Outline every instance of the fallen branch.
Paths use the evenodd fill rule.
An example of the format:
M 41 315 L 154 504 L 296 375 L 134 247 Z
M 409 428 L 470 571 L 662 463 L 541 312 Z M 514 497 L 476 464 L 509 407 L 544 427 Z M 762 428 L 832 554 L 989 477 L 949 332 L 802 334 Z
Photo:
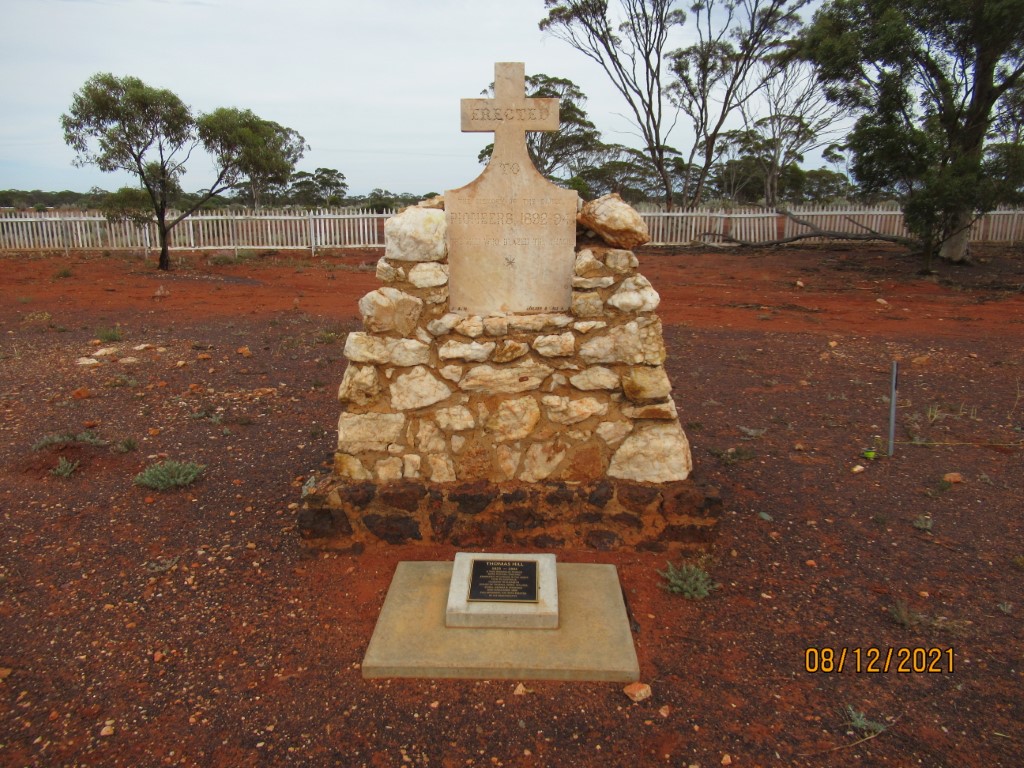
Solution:
M 921 243 L 918 239 L 880 233 L 860 223 L 850 220 L 855 225 L 864 229 L 867 233 L 846 232 L 822 229 L 813 223 L 797 216 L 785 209 L 778 209 L 777 213 L 802 226 L 806 227 L 811 231 L 778 239 L 766 241 L 748 241 L 715 232 L 700 233 L 700 237 L 712 236 L 737 245 L 748 247 L 763 247 L 784 245 L 808 239 L 817 238 L 832 240 L 842 240 L 863 242 L 872 241 L 890 242 L 912 248 L 920 248 Z

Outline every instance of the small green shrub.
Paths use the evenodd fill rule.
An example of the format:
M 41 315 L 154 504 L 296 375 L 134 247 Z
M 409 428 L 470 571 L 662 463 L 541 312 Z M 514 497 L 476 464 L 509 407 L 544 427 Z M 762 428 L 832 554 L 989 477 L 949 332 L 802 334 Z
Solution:
M 913 524 L 914 528 L 927 532 L 932 531 L 933 521 L 929 515 L 919 515 L 914 519 Z
M 97 333 L 97 338 L 104 343 L 120 342 L 123 338 L 123 334 L 120 329 L 115 327 L 116 328 L 110 328 L 100 329 Z
M 134 478 L 134 484 L 160 491 L 168 490 L 179 487 L 185 487 L 193 483 L 205 470 L 205 466 L 191 462 L 180 462 L 169 460 L 149 466 Z
M 61 269 L 55 273 L 54 277 L 58 279 L 69 278 L 73 276 L 72 270 L 68 267 L 66 267 Z
M 127 438 L 119 441 L 112 446 L 112 452 L 123 454 L 133 451 L 137 449 L 137 442 L 131 438 Z
M 55 476 L 63 478 L 69 478 L 77 469 L 79 465 L 80 461 L 70 461 L 63 456 L 59 458 L 57 466 L 49 471 L 50 473 Z
M 75 444 L 81 444 L 95 446 L 106 446 L 108 443 L 93 432 L 87 430 L 76 434 L 71 432 L 50 434 L 43 437 L 32 446 L 32 451 L 38 451 L 50 446 L 57 445 L 61 446 Z
M 920 624 L 923 620 L 924 616 L 912 610 L 907 602 L 903 600 L 898 600 L 889 609 L 890 616 L 896 624 L 902 627 L 907 628 Z
M 864 735 L 876 735 L 886 730 L 888 726 L 882 723 L 868 719 L 864 713 L 857 710 L 848 704 L 842 714 L 847 718 L 844 724 Z
M 720 585 L 713 582 L 709 574 L 702 568 L 694 564 L 684 563 L 678 568 L 669 561 L 666 571 L 658 571 L 658 574 L 664 578 L 666 583 L 658 585 L 674 594 L 678 594 L 689 599 L 703 599 Z

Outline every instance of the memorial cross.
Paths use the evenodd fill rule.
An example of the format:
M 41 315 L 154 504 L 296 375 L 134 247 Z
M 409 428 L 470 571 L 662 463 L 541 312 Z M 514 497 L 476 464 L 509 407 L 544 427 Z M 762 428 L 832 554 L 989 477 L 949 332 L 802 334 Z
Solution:
M 527 131 L 557 131 L 559 127 L 559 98 L 526 98 L 525 93 L 525 64 L 520 62 L 495 63 L 494 99 L 461 99 L 461 131 L 466 132 L 495 132 L 494 156 L 504 156 L 510 152 L 526 151 L 525 135 Z
M 467 186 L 445 192 L 449 270 L 449 307 L 452 312 L 468 315 L 567 311 L 571 304 L 577 201 L 577 192 L 554 186 L 535 169 L 526 146 L 526 131 L 556 131 L 559 126 L 559 99 L 525 97 L 525 65 L 521 63 L 496 63 L 493 99 L 461 99 L 461 125 L 463 132 L 494 132 L 495 138 L 491 159 L 482 174 Z

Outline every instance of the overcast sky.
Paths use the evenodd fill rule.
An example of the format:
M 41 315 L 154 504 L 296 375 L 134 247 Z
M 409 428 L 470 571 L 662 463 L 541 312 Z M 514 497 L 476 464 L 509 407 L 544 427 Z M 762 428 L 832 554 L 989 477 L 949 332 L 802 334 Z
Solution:
M 587 110 L 606 141 L 637 145 L 629 124 L 621 115 L 625 106 L 598 65 L 559 40 L 538 30 L 544 0 L 0 0 L 0 15 L 4 31 L 0 59 L 0 188 L 59 190 L 113 189 L 135 183 L 131 177 L 72 166 L 73 153 L 64 143 L 59 120 L 84 82 L 97 72 L 136 76 L 151 86 L 170 89 L 199 113 L 223 106 L 246 108 L 303 134 L 310 146 L 298 169 L 335 168 L 346 175 L 352 194 L 365 194 L 377 186 L 395 192 L 425 193 L 463 186 L 481 171 L 475 157 L 492 135 L 459 132 L 459 99 L 477 96 L 492 80 L 495 61 L 524 61 L 528 75 L 540 73 L 572 79 L 588 97 Z M 182 187 L 191 191 L 210 184 L 212 163 L 206 156 L 192 159 Z M 670 142 L 682 150 L 689 139 L 679 128 Z M 684 44 L 681 36 L 670 48 Z

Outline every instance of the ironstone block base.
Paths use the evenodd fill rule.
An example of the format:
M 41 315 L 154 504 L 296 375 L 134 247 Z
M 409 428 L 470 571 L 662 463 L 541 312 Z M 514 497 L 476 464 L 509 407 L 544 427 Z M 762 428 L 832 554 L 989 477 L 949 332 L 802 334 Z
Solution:
M 329 475 L 307 489 L 298 522 L 300 533 L 310 546 L 326 549 L 357 551 L 374 542 L 400 544 L 417 541 L 451 544 L 460 547 L 503 548 L 514 546 L 542 549 L 570 547 L 609 550 L 624 548 L 654 551 L 708 548 L 723 508 L 718 489 L 688 480 L 658 485 L 609 479 L 588 483 L 542 482 L 537 484 L 476 482 L 460 484 L 436 484 L 407 480 L 384 484 L 356 482 Z

